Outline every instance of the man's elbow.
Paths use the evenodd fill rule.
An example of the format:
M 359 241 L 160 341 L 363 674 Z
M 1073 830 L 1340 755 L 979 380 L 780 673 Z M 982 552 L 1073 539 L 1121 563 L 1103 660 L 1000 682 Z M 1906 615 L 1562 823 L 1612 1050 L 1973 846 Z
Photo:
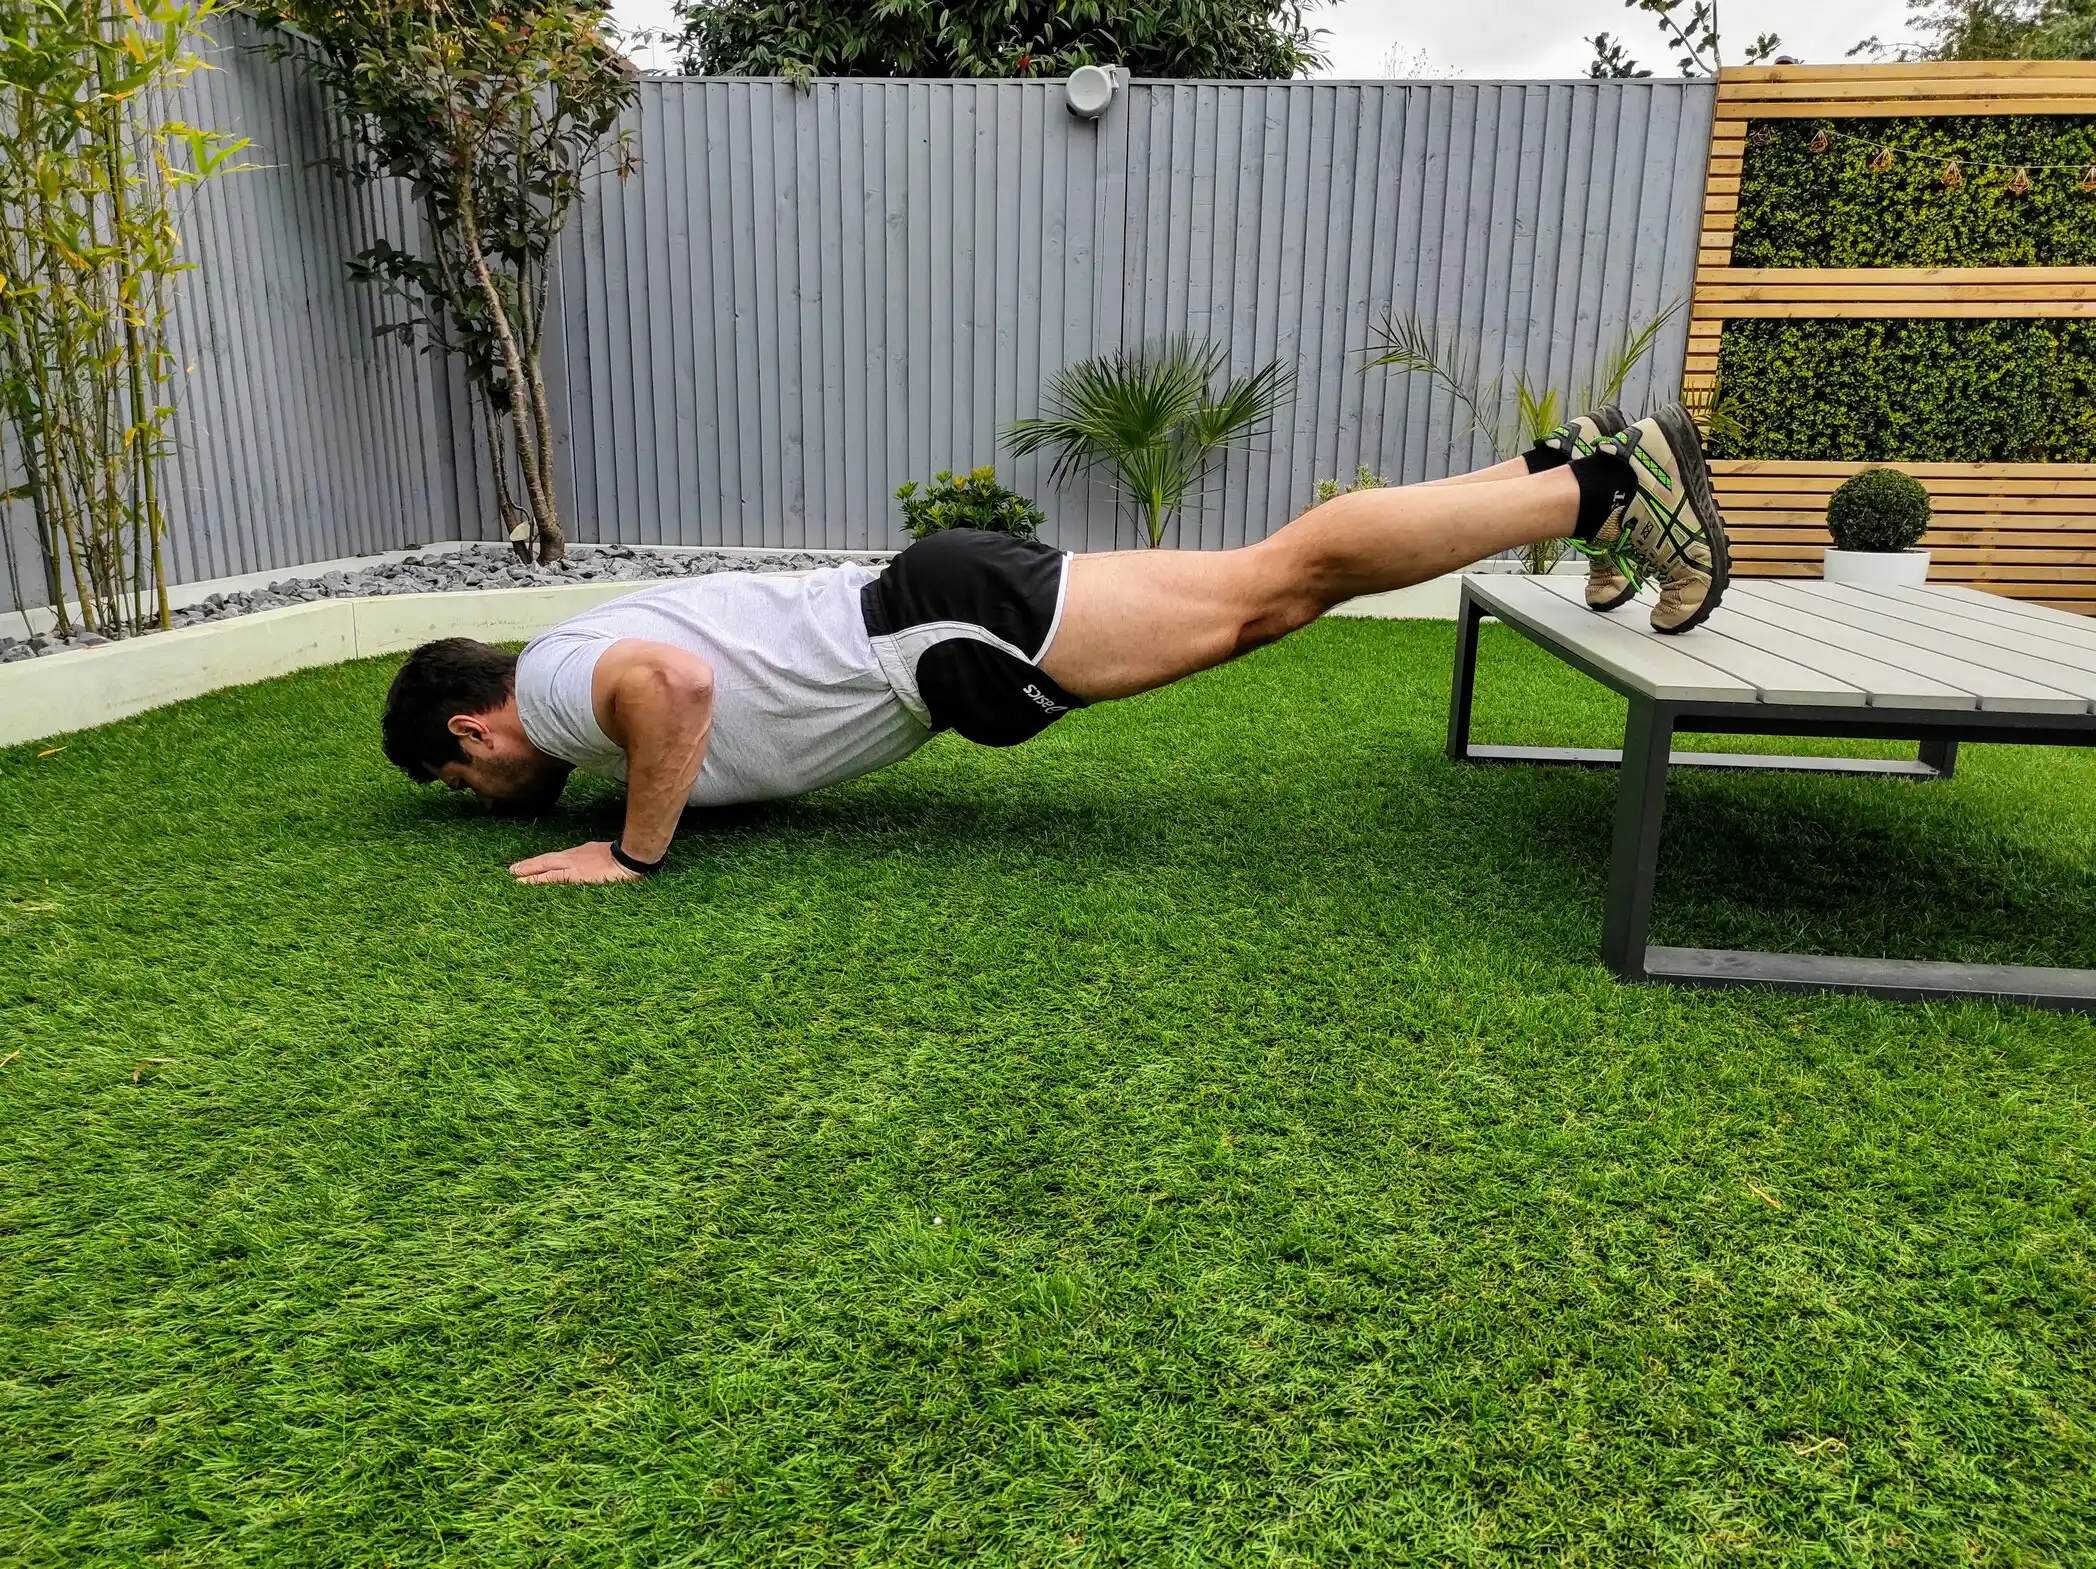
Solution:
M 712 669 L 706 662 L 694 660 L 689 666 L 681 666 L 670 672 L 671 689 L 677 699 L 684 703 L 710 706 L 714 696 L 714 678 Z

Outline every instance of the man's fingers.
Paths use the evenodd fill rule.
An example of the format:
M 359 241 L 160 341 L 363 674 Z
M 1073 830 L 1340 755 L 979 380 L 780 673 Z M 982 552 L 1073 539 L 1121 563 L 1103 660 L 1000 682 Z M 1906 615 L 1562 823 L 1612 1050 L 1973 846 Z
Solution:
M 536 856 L 512 864 L 509 869 L 517 881 L 525 883 L 570 883 L 579 884 L 639 881 L 639 877 L 610 860 L 602 845 L 590 844 L 568 850 Z
M 642 880 L 629 873 L 608 876 L 591 874 L 582 868 L 561 864 L 530 870 L 512 869 L 516 882 L 528 884 L 579 884 L 628 882 Z

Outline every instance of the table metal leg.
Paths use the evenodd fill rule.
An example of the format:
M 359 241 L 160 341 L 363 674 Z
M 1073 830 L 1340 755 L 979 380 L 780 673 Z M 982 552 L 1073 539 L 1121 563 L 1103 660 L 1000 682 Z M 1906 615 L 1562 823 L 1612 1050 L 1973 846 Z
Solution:
M 1668 768 L 1672 765 L 1950 778 L 1954 773 L 1959 741 L 1925 736 L 1914 761 L 1672 752 L 1671 742 L 1681 715 L 1674 704 L 1631 698 L 1622 750 L 1472 745 L 1470 738 L 1479 626 L 1490 612 L 1465 589 L 1459 610 L 1448 744 L 1451 759 L 1476 763 L 1563 763 L 1620 768 L 1601 947 L 1604 964 L 1621 979 L 1699 986 L 1755 986 L 1802 992 L 1851 992 L 1898 1000 L 1977 999 L 2096 1013 L 2096 970 L 2087 970 L 1653 946 L 1649 942 Z M 1691 708 L 1689 725 L 1713 716 Z M 1839 730 L 1807 729 L 1807 734 L 1840 734 Z
M 1645 980 L 1703 987 L 1760 987 L 1801 993 L 1832 992 L 1857 993 L 1895 1001 L 1975 1000 L 2010 1003 L 2062 1011 L 2096 1012 L 2096 970 L 1747 951 L 1654 946 L 1647 949 Z
M 1652 701 L 1634 699 L 1630 702 L 1620 769 L 1602 937 L 1602 961 L 1613 973 L 1626 980 L 1644 980 L 1673 727 L 1672 713 Z
M 1463 588 L 1456 619 L 1456 642 L 1446 755 L 1453 761 L 1470 761 L 1470 733 L 1472 717 L 1479 629 L 1485 614 L 1482 606 L 1471 594 L 1467 584 Z

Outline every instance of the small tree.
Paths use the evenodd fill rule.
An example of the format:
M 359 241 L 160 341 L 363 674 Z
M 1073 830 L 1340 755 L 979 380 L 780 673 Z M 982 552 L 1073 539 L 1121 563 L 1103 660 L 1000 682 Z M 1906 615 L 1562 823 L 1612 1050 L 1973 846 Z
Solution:
M 1910 25 L 1917 37 L 1905 43 L 1887 44 L 1875 35 L 1860 42 L 1848 53 L 1883 60 L 2096 59 L 2096 0 L 1909 0 Z
M 383 238 L 351 260 L 352 275 L 381 286 L 408 307 L 408 315 L 379 329 L 406 337 L 421 329 L 431 347 L 457 354 L 482 412 L 488 464 L 502 527 L 525 560 L 534 536 L 541 564 L 563 556 L 550 414 L 541 363 L 550 253 L 589 175 L 608 148 L 619 145 L 621 173 L 630 167 L 612 129 L 636 95 L 632 68 L 606 38 L 606 7 L 595 0 L 262 0 L 263 20 L 307 34 L 319 48 L 293 50 L 334 98 L 350 131 L 339 166 L 355 182 L 406 178 L 424 221 L 423 248 L 410 249 Z
M 42 3 L 0 0 L 0 418 L 13 433 L 23 481 L 0 500 L 30 504 L 59 635 L 73 632 L 67 600 L 76 595 L 85 629 L 109 636 L 169 623 L 162 544 L 165 529 L 158 472 L 173 414 L 167 387 L 178 369 L 166 341 L 173 281 L 182 270 L 175 217 L 183 189 L 221 171 L 244 144 L 175 119 L 168 95 L 201 64 L 192 46 L 214 9 L 211 0 L 163 0 L 144 11 L 128 3 Z
M 1307 0 L 919 0 L 807 0 L 679 0 L 683 69 L 696 75 L 1058 77 L 1083 64 L 1119 64 L 1138 75 L 1155 77 L 1288 79 L 1324 63 L 1305 20 Z
M 1256 434 L 1293 393 L 1293 376 L 1275 360 L 1216 391 L 1213 387 L 1229 358 L 1225 347 L 1177 336 L 1138 350 L 1124 350 L 1067 365 L 1050 379 L 1044 415 L 1015 422 L 1004 432 L 1011 451 L 1022 456 L 1049 449 L 1055 453 L 1052 481 L 1062 483 L 1097 466 L 1109 468 L 1142 520 L 1148 545 L 1159 548 L 1166 524 L 1224 449 Z
M 1684 77 L 1715 77 L 1722 63 L 1718 0 L 1624 0 L 1625 7 L 1651 14 L 1657 22 L 1665 45 L 1678 51 L 1676 65 Z M 1626 44 L 1604 32 L 1586 40 L 1595 51 L 1587 73 L 1590 78 L 1649 78 L 1652 74 L 1628 54 Z M 1781 39 L 1774 33 L 1763 33 L 1749 46 L 1740 63 L 1752 65 L 1768 60 L 1781 48 Z M 1689 12 L 1685 20 L 1680 15 L 1685 6 Z

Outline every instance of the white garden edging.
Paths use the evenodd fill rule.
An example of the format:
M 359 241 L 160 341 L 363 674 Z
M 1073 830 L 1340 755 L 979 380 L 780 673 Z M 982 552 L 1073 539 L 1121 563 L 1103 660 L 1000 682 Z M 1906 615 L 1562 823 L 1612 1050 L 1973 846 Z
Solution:
M 1359 597 L 1335 607 L 1327 614 L 1343 618 L 1408 619 L 1454 619 L 1459 607 L 1461 574 L 1448 574 L 1407 588 Z
M 107 723 L 222 688 L 265 680 L 297 670 L 405 650 L 437 636 L 471 636 L 493 641 L 527 639 L 586 608 L 667 580 L 623 580 L 534 588 L 479 590 L 316 601 L 85 649 L 70 650 L 0 666 L 0 745 L 16 744 Z
M 467 636 L 493 641 L 523 641 L 596 604 L 674 579 L 638 579 L 526 588 L 477 590 L 322 600 L 84 649 L 68 650 L 0 666 L 0 746 L 28 742 L 108 723 L 220 689 L 269 679 L 302 669 L 402 651 L 439 636 Z M 1331 613 L 1343 617 L 1450 619 L 1456 614 L 1460 574 L 1451 574 L 1413 587 L 1354 600 Z

